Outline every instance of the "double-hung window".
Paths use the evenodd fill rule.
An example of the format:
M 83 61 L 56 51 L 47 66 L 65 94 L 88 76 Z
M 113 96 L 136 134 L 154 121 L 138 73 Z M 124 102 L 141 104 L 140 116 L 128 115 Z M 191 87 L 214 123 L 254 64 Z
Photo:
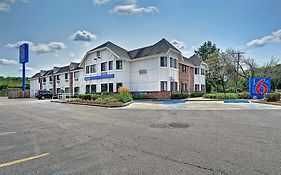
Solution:
M 121 70 L 122 68 L 122 62 L 123 64 L 122 60 L 116 60 L 116 68 L 117 70 Z
M 107 62 L 103 62 L 105 63 L 101 63 L 101 71 L 107 71 Z
M 86 74 L 89 74 L 89 66 L 86 66 Z
M 91 73 L 95 73 L 96 71 L 96 65 L 95 64 L 90 66 L 90 71 Z
M 163 67 L 167 67 L 167 57 L 160 57 L 160 66 Z
M 195 75 L 199 75 L 199 68 L 195 68 Z
M 167 81 L 161 81 L 160 83 L 160 87 L 161 91 L 167 91 Z
M 113 70 L 113 61 L 109 61 L 109 70 Z

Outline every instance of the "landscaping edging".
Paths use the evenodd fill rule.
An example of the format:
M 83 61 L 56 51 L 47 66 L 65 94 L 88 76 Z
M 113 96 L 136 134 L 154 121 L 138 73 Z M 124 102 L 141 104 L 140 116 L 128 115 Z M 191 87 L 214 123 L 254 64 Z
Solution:
M 254 103 L 264 104 L 275 105 L 281 106 L 281 101 L 277 102 L 273 102 L 261 101 L 251 101 Z
M 65 102 L 62 103 L 65 103 L 69 104 L 84 105 L 91 106 L 104 107 L 111 108 L 124 107 L 130 105 L 132 102 L 133 104 L 133 101 L 125 103 L 120 103 L 122 102 L 117 103 L 103 104 L 90 102 L 82 101 L 69 101 Z

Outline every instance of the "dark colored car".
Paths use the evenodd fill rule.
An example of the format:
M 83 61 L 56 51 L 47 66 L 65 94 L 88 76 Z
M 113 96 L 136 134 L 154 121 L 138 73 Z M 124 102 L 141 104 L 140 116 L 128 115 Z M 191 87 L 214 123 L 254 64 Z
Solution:
M 52 98 L 53 97 L 53 93 L 51 91 L 47 90 L 39 90 L 35 93 L 35 97 L 40 100 L 41 99 Z

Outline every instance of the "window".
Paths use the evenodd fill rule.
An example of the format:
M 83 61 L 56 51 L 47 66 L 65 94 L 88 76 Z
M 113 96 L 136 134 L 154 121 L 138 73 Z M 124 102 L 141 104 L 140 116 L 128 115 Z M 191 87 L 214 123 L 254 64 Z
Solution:
M 58 75 L 56 76 L 57 80 L 60 80 L 60 75 Z
M 57 93 L 61 93 L 61 89 L 59 88 L 57 88 Z
M 96 85 L 91 85 L 91 93 L 96 93 Z
M 116 63 L 116 68 L 117 70 L 121 70 L 122 68 L 122 61 L 121 60 L 117 60 Z
M 113 92 L 113 83 L 109 83 L 109 92 Z
M 109 61 L 109 70 L 113 70 L 113 61 Z
M 38 83 L 40 83 L 40 78 L 38 78 Z
M 201 85 L 201 91 L 205 91 L 206 90 L 205 87 L 206 89 L 205 85 Z
M 69 87 L 65 87 L 65 93 L 71 93 L 69 91 Z
M 177 91 L 177 82 L 172 82 L 171 81 L 170 86 L 171 91 Z
M 173 65 L 173 59 L 174 58 L 170 57 L 170 66 L 172 69 Z
M 182 72 L 186 72 L 187 70 L 187 66 L 186 65 L 182 65 Z
M 44 76 L 43 80 L 44 84 L 46 82 L 46 78 Z
M 106 84 L 101 84 L 101 92 L 107 92 L 108 90 L 108 85 Z
M 53 81 L 53 77 L 51 75 L 49 78 L 50 83 L 51 82 Z
M 65 80 L 68 80 L 68 73 L 65 73 Z
M 172 67 L 177 68 L 177 61 L 178 60 L 174 59 L 174 66 Z
M 160 84 L 160 90 L 163 91 L 167 91 L 167 81 L 161 81 Z
M 74 72 L 74 79 L 78 80 L 79 76 L 79 72 Z
M 86 66 L 86 74 L 89 74 L 89 66 Z
M 124 85 L 121 83 L 117 83 L 116 86 L 116 91 L 118 92 L 119 87 L 122 87 Z
M 160 57 L 160 66 L 163 67 L 167 67 L 167 57 Z
M 96 65 L 94 64 L 95 65 L 91 65 L 90 68 L 90 73 L 95 73 L 96 71 Z
M 107 62 L 103 62 L 105 63 L 101 63 L 101 71 L 106 71 L 107 69 Z
M 196 92 L 200 91 L 200 87 L 199 84 L 195 84 L 195 90 Z
M 100 58 L 101 56 L 100 55 L 100 51 L 97 51 L 97 57 Z
M 74 93 L 77 94 L 79 94 L 80 88 L 79 87 L 75 87 L 74 89 Z
M 181 91 L 186 92 L 187 90 L 187 84 L 185 83 L 181 83 Z
M 86 85 L 86 92 L 84 93 L 89 94 L 90 92 L 90 85 Z
M 199 68 L 195 68 L 195 75 L 199 75 Z
M 205 75 L 205 71 L 202 67 L 201 70 L 201 75 Z

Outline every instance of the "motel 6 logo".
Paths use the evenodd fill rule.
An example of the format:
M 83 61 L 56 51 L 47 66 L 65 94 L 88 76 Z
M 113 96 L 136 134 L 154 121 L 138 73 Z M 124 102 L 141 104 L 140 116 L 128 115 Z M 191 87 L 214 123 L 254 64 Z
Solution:
M 271 92 L 270 86 L 271 82 L 270 78 L 250 78 L 249 83 L 249 89 L 250 95 L 254 98 L 260 99 L 264 98 L 264 95 Z

